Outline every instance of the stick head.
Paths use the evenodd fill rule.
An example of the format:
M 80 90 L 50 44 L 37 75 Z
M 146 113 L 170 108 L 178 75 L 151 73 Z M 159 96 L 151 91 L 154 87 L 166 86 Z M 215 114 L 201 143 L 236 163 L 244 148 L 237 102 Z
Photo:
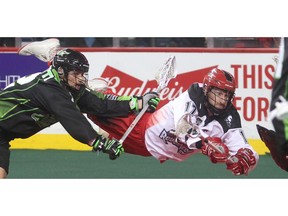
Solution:
M 88 87 L 94 91 L 96 91 L 105 92 L 109 87 L 109 81 L 103 78 L 99 77 L 100 78 L 95 78 L 91 80 L 88 80 Z
M 167 59 L 162 67 L 156 74 L 155 76 L 155 80 L 156 80 L 158 84 L 158 88 L 157 91 L 159 92 L 167 86 L 169 81 L 177 76 L 176 65 L 176 60 L 175 56 L 172 56 Z
M 176 131 L 175 129 L 176 136 L 179 136 L 181 134 L 187 134 L 189 130 L 189 129 L 193 128 L 192 119 L 191 114 L 189 113 L 185 113 L 178 121 L 176 127 Z

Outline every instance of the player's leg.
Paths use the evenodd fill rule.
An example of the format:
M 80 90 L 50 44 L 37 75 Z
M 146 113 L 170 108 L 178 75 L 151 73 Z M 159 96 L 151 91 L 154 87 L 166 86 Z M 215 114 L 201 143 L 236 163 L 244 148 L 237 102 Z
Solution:
M 7 173 L 4 168 L 0 167 L 0 179 L 6 178 L 7 177 Z
M 276 164 L 282 169 L 286 171 L 288 171 L 288 161 L 286 158 L 286 156 L 283 151 L 281 152 L 278 147 L 279 146 L 278 137 L 275 131 L 271 130 L 259 125 L 257 125 L 256 124 L 258 133 L 261 139 L 265 144 L 269 150 L 272 157 Z
M 280 46 L 279 60 L 277 70 L 275 74 L 272 92 L 270 110 L 275 113 L 276 113 L 275 118 L 272 119 L 272 123 L 274 127 L 277 137 L 276 142 L 279 155 L 288 155 L 288 101 L 287 103 L 288 97 L 288 38 L 283 39 L 282 49 Z
M 0 136 L 0 178 L 6 178 L 8 174 L 9 166 L 10 156 L 10 152 L 9 148 L 10 146 L 6 139 L 1 138 L 1 134 Z

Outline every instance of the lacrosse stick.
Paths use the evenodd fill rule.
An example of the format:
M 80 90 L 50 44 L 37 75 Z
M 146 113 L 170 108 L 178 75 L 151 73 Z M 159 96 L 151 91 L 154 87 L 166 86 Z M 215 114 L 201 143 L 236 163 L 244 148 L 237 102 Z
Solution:
M 176 61 L 175 56 L 172 56 L 167 59 L 162 67 L 155 76 L 155 80 L 157 81 L 158 85 L 156 92 L 159 93 L 168 85 L 169 81 L 177 76 L 176 67 Z M 125 142 L 124 141 L 130 133 L 141 118 L 144 114 L 148 108 L 149 106 L 148 104 L 144 104 L 140 112 L 131 124 L 127 130 L 119 141 L 121 143 Z
M 98 78 L 96 78 L 88 80 L 86 87 L 87 88 L 91 90 L 99 92 L 103 92 L 107 91 L 108 88 L 109 90 L 109 81 L 104 78 L 100 77 Z
M 185 113 L 179 120 L 176 127 L 175 133 L 176 137 L 180 137 L 180 139 L 185 136 L 186 143 L 189 149 L 196 149 L 194 148 L 200 149 L 202 145 L 198 145 L 197 142 L 204 140 L 209 136 L 201 130 L 200 129 L 200 124 L 205 121 L 204 120 L 198 117 L 199 118 L 193 116 L 189 113 Z M 222 154 L 223 152 L 218 148 L 211 142 L 205 142 L 205 144 L 209 146 L 217 152 Z M 231 155 L 229 155 L 227 159 L 227 162 L 229 159 L 232 163 L 231 159 Z

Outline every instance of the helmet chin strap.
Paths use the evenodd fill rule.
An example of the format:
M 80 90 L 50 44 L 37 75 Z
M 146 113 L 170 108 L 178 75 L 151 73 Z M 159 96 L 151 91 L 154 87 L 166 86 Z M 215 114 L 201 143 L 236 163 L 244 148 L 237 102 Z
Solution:
M 61 77 L 63 79 L 65 74 L 64 71 L 65 70 L 61 67 L 58 67 L 57 71 L 60 78 Z
M 59 76 L 59 77 L 64 85 L 69 87 L 68 82 L 68 74 L 63 71 L 65 70 L 61 67 L 58 67 L 57 72 Z

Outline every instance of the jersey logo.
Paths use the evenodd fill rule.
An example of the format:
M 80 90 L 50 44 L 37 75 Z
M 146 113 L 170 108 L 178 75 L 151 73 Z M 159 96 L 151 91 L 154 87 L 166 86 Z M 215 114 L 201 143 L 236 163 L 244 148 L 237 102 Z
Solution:
M 228 127 L 230 128 L 232 123 L 232 117 L 230 114 L 226 119 L 225 117 L 225 121 Z
M 177 138 L 175 134 L 175 130 L 171 130 L 167 131 L 164 129 L 163 129 L 159 136 L 163 141 L 164 143 L 168 145 L 170 143 L 178 148 L 177 153 L 181 154 L 182 155 L 189 154 L 187 153 L 191 153 L 195 150 L 192 149 L 189 149 L 186 143 L 182 142 L 179 140 Z
M 58 52 L 57 55 L 62 56 L 70 54 L 71 53 L 65 50 L 62 50 Z

